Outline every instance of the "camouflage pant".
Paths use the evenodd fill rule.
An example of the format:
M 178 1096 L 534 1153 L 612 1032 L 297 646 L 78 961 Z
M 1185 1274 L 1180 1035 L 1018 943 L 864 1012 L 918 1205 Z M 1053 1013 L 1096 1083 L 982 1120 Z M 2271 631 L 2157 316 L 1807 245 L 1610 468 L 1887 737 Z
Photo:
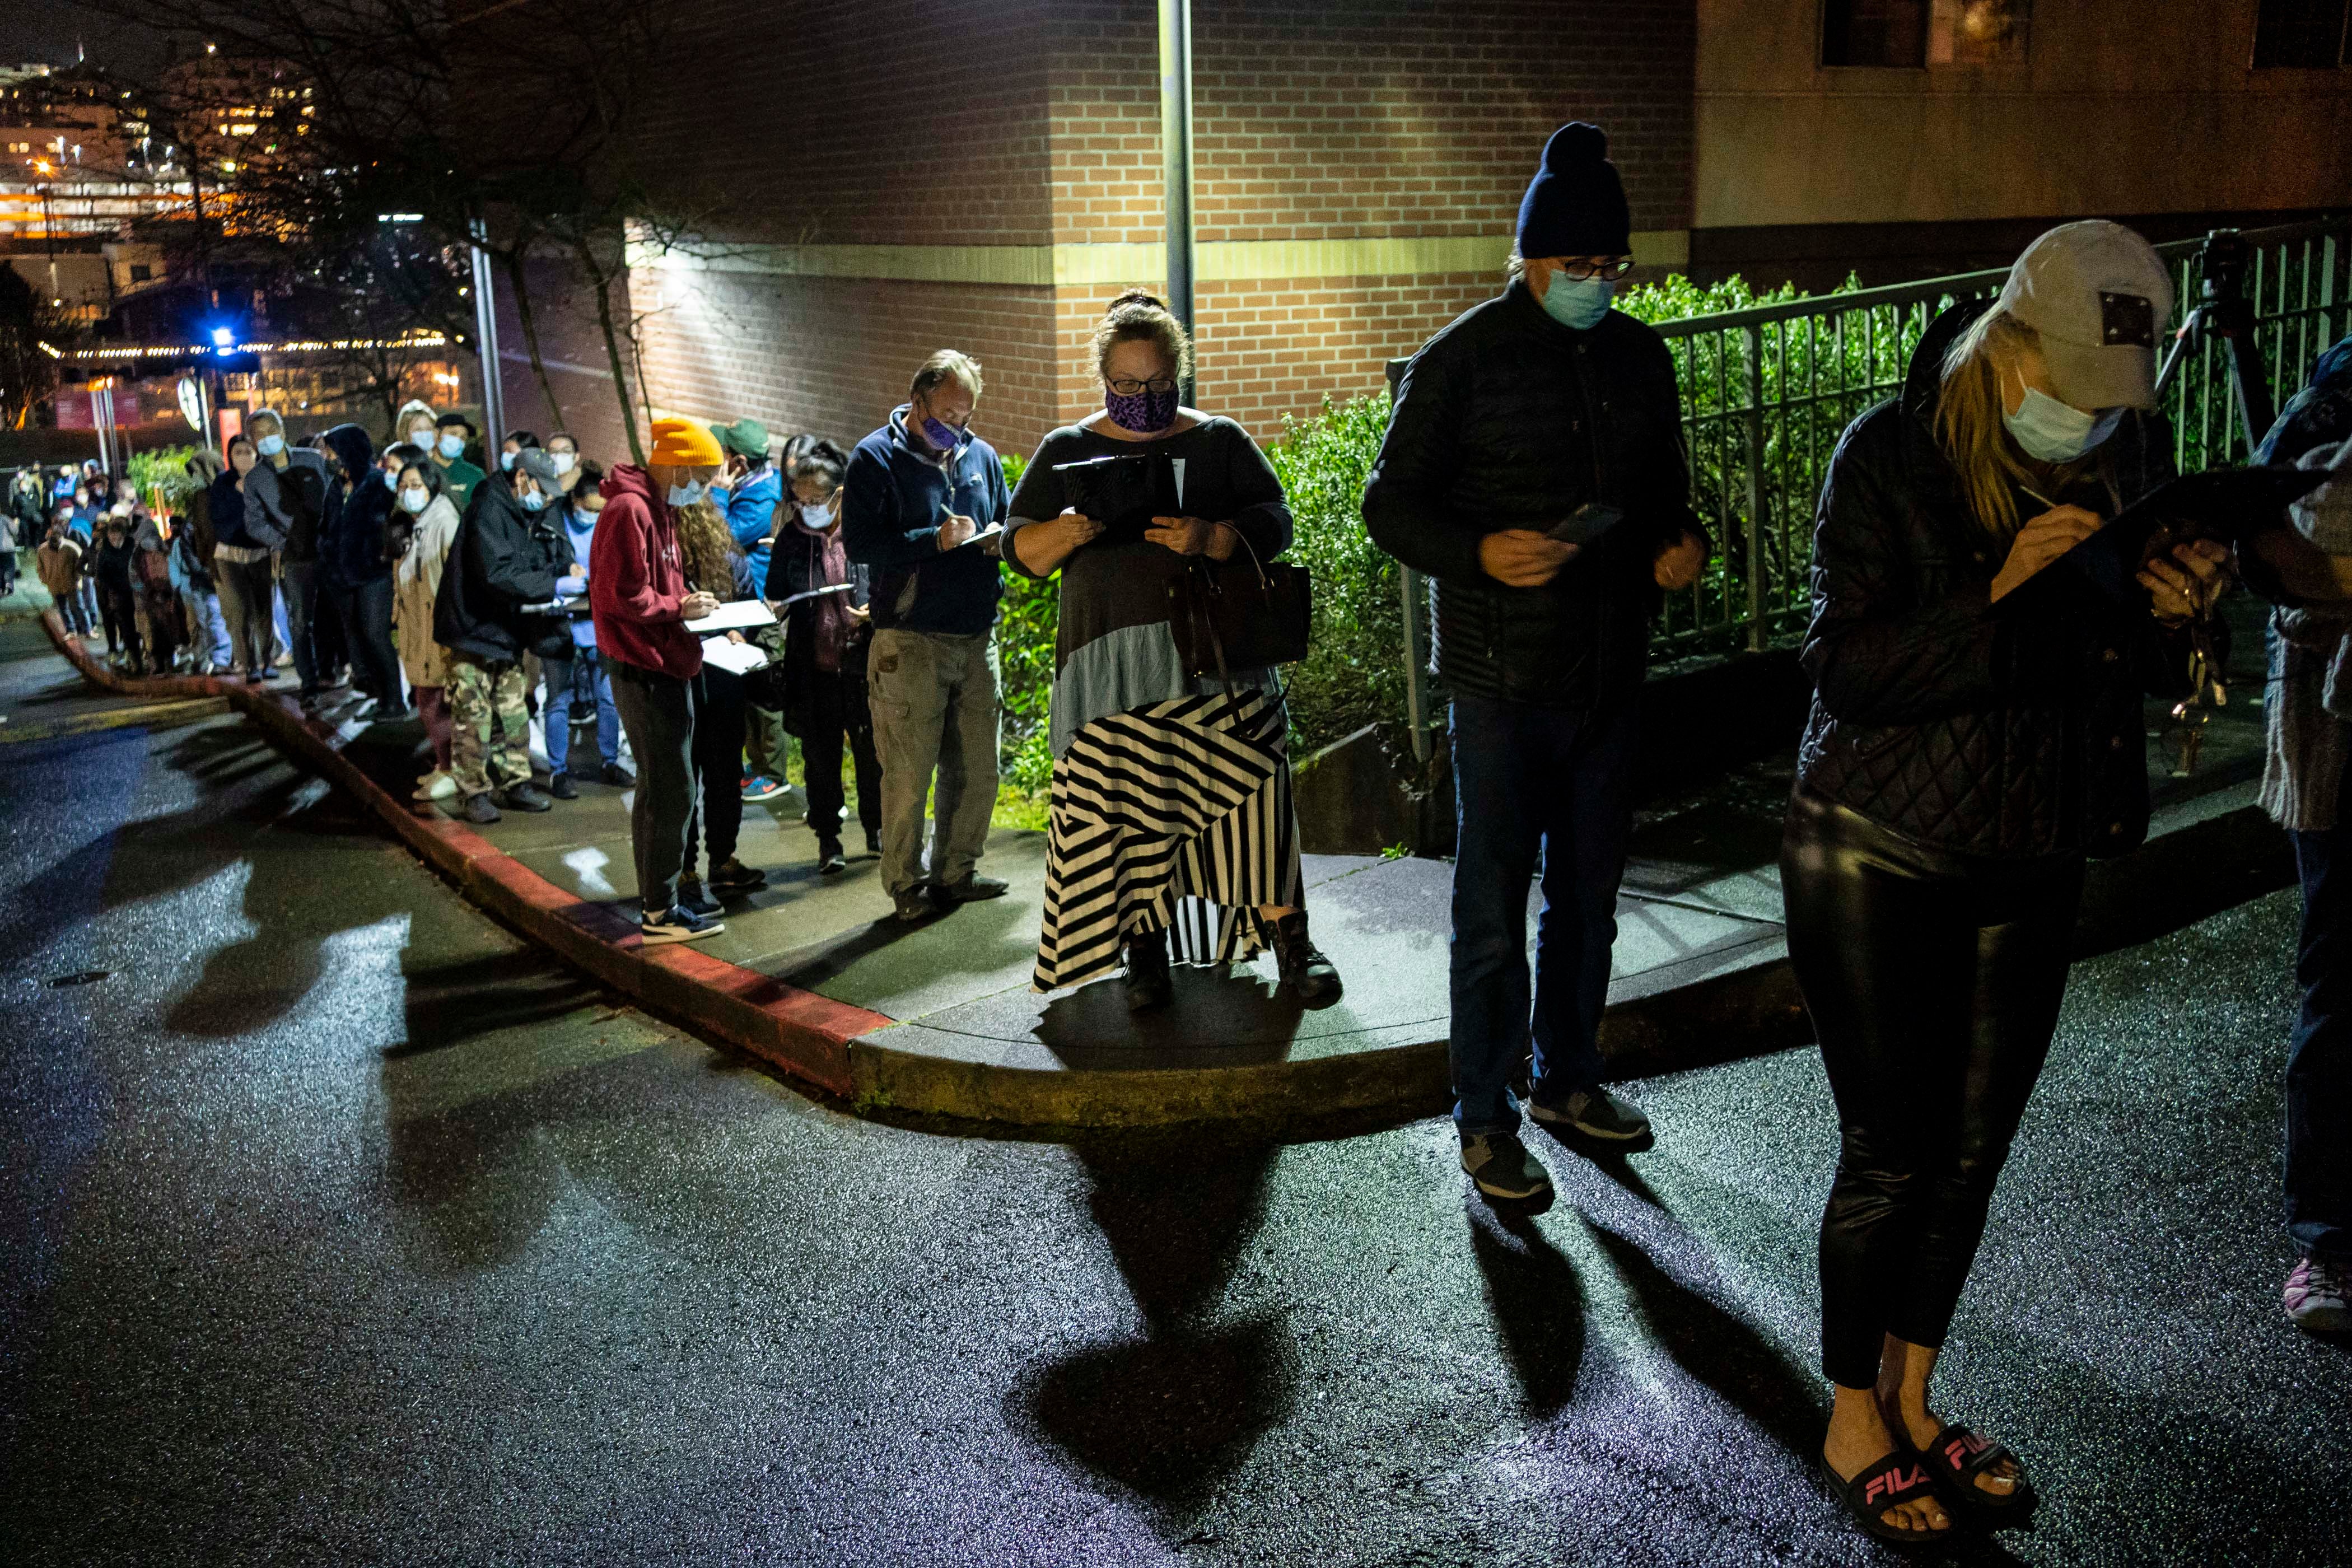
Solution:
M 462 795 L 474 795 L 530 780 L 529 722 L 521 670 L 517 663 L 478 661 L 468 655 L 452 653 L 446 685 L 454 728 L 452 772 Z

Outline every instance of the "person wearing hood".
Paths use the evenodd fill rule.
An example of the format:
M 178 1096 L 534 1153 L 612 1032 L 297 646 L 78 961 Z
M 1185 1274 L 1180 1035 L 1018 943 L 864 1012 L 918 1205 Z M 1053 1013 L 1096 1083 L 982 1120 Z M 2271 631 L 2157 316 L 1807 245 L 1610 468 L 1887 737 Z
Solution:
M 393 567 L 387 546 L 387 530 L 394 506 L 395 474 L 384 471 L 364 430 L 355 424 L 344 424 L 330 428 L 321 438 L 336 454 L 348 479 L 322 543 L 322 558 L 331 572 L 336 616 L 345 632 L 359 689 L 376 704 L 371 716 L 381 721 L 406 717 L 399 662 L 392 640 Z
M 434 602 L 434 637 L 448 652 L 447 690 L 455 732 L 452 767 L 467 820 L 483 825 L 499 820 L 499 805 L 532 812 L 550 810 L 552 799 L 532 783 L 522 658 L 558 625 L 543 606 L 552 604 L 568 552 L 553 510 L 562 489 L 544 453 L 534 450 L 522 456 L 512 473 L 478 486 L 450 549 Z M 450 490 L 446 468 L 442 470 L 444 494 Z
M 440 470 L 424 449 L 404 443 L 392 449 L 401 459 L 394 495 L 402 523 L 391 531 L 394 552 L 393 616 L 403 668 L 434 756 L 434 767 L 418 780 L 411 798 L 422 803 L 446 798 L 458 792 L 454 769 L 454 721 L 447 698 L 450 655 L 435 636 L 436 601 L 462 520 L 442 489 Z
M 181 600 L 192 646 L 192 667 L 196 674 L 226 674 L 233 660 L 228 632 L 219 598 L 215 573 L 215 556 L 218 542 L 211 519 L 212 489 L 225 466 L 220 453 L 208 448 L 190 456 L 184 469 L 197 484 L 182 500 L 171 540 L 171 575 Z
M 139 626 L 136 554 L 132 520 L 127 508 L 119 504 L 109 509 L 100 518 L 94 556 L 94 569 L 100 609 L 110 660 L 131 674 L 143 673 L 143 650 Z
M 1651 1142 L 1648 1121 L 1606 1088 L 1597 1035 L 1611 972 L 1617 899 L 1632 829 L 1634 740 L 1652 620 L 1668 592 L 1689 586 L 1706 560 L 1707 539 L 1693 509 L 1673 357 L 1656 331 L 1610 307 L 1616 280 L 1632 268 L 1630 207 L 1601 130 L 1578 121 L 1554 132 L 1523 198 L 1505 292 L 1464 314 L 1425 344 L 1407 367 L 1362 508 L 1368 533 L 1383 551 L 1431 578 L 1435 670 L 1454 692 L 1450 719 L 1458 828 L 1451 907 L 1449 1050 L 1462 1167 L 1486 1196 L 1538 1201 L 1551 1191 L 1548 1172 L 1522 1141 L 1517 1081 L 1529 1081 L 1526 1113 L 1577 1147 L 1633 1152 Z M 1540 868 L 1543 900 L 1530 985 L 1526 930 L 1528 888 Z
M 711 426 L 724 455 L 721 475 L 710 497 L 719 507 L 735 546 L 746 557 L 753 584 L 765 584 L 770 572 L 770 542 L 778 523 L 782 484 L 780 469 L 770 461 L 770 432 L 761 421 L 746 417 L 730 425 Z M 785 792 L 785 755 L 782 727 L 775 711 L 747 703 L 741 799 L 761 803 Z
M 132 575 L 140 628 L 146 644 L 152 672 L 160 674 L 174 668 L 189 639 L 173 576 L 171 542 L 154 517 L 143 506 L 133 503 L 131 512 L 134 552 Z
M 1002 461 L 969 427 L 982 387 L 980 365 L 960 352 L 943 349 L 930 356 L 913 376 L 908 400 L 856 446 L 847 473 L 844 538 L 847 559 L 871 568 L 874 626 L 868 679 L 884 789 L 882 877 L 898 920 L 908 922 L 1005 892 L 1006 883 L 977 873 L 996 796 L 1000 711 L 999 668 L 992 633 L 1003 589 L 995 539 L 976 542 L 982 531 L 1002 527 L 1009 499 Z M 937 824 L 925 864 L 926 799 Z
M 247 423 L 257 459 L 244 476 L 244 531 L 248 539 L 274 552 L 284 592 L 285 637 L 305 698 L 316 698 L 322 689 L 311 626 L 319 597 L 318 538 L 327 500 L 327 477 L 324 460 L 314 449 L 289 446 L 280 416 L 266 407 L 253 414 Z
M 593 704 L 601 770 L 596 776 L 606 786 L 633 788 L 636 778 L 619 760 L 621 727 L 610 675 L 597 655 L 588 581 L 597 518 L 606 504 L 601 491 L 604 472 L 596 463 L 577 463 L 576 453 L 554 446 L 569 437 L 555 437 L 549 443 L 549 458 L 571 486 L 563 503 L 562 521 L 573 570 L 558 581 L 558 595 L 564 606 L 566 643 L 541 655 L 546 692 L 542 709 L 545 748 L 551 773 L 548 790 L 559 800 L 577 797 L 569 769 L 573 710 L 583 700 Z
M 0 598 L 13 593 L 18 571 L 17 551 L 34 549 L 46 529 L 49 502 L 37 468 L 28 467 L 17 471 L 9 489 L 5 521 L 5 547 L 0 547 Z
M 715 614 L 718 597 L 688 589 L 674 509 L 701 500 L 723 461 L 720 448 L 707 428 L 686 419 L 655 419 L 647 466 L 616 465 L 599 488 L 606 504 L 594 527 L 588 576 L 594 638 L 613 678 L 614 701 L 638 765 L 638 785 L 631 805 L 632 851 L 640 895 L 642 940 L 648 945 L 700 940 L 723 931 L 723 923 L 680 906 L 678 895 L 697 787 L 693 746 L 694 682 L 702 667 L 701 642 L 685 623 Z
M 462 517 L 467 512 L 475 488 L 485 479 L 485 471 L 465 457 L 469 443 L 476 438 L 477 431 L 472 422 L 460 413 L 452 411 L 439 415 L 430 446 L 433 459 L 441 471 L 444 490 Z
M 208 489 L 207 514 L 215 535 L 214 574 L 229 635 L 232 663 L 249 684 L 261 684 L 270 677 L 273 610 L 272 550 L 264 538 L 249 532 L 247 526 L 248 482 L 259 461 L 252 437 L 242 433 L 231 437 L 226 447 L 226 466 L 215 475 Z
M 2174 301 L 2169 269 L 2139 234 L 2097 220 L 2054 227 L 2026 247 L 1997 298 L 1957 303 L 1927 327 L 1898 396 L 1861 415 L 1839 440 L 1815 516 L 1811 617 L 1799 657 L 1815 689 L 1786 819 L 1780 863 L 1790 963 L 1812 1021 L 1837 1113 L 1842 1148 L 1821 1225 L 1822 1365 L 1834 1390 L 1821 1468 L 1859 1529 L 1896 1545 L 1931 1542 L 1961 1516 L 1990 1529 L 2024 1521 L 2037 1496 L 2015 1454 L 1931 1409 L 1927 1388 L 1986 1226 L 1995 1184 L 2052 1041 L 2066 982 L 2087 857 L 2121 856 L 2144 841 L 2149 821 L 2145 698 L 2186 693 L 2190 621 L 2224 586 L 2225 548 L 2200 541 L 2107 580 L 2067 553 L 2173 475 L 2171 436 L 2156 412 L 2155 362 Z

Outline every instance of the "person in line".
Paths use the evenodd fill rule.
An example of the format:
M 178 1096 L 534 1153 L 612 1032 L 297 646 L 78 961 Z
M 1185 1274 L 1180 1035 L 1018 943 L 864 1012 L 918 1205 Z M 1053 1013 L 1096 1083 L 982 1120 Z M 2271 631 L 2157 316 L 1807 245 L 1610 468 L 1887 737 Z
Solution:
M 215 538 L 215 576 L 229 633 L 233 665 L 249 684 L 261 684 L 270 679 L 274 589 L 271 546 L 267 537 L 248 531 L 248 481 L 259 460 L 252 437 L 242 433 L 231 437 L 226 448 L 227 467 L 215 478 L 209 489 L 207 510 Z
M 323 563 L 331 574 L 336 613 L 349 644 L 355 686 L 373 705 L 368 715 L 380 721 L 404 719 L 409 709 L 402 689 L 400 663 L 392 640 L 393 572 L 386 534 L 395 502 L 393 487 L 397 476 L 379 462 L 363 428 L 345 423 L 329 429 L 321 438 L 335 453 L 348 477 L 322 546 Z
M 402 405 L 393 423 L 391 445 L 405 444 L 415 446 L 430 454 L 435 446 L 438 415 L 428 404 L 417 399 L 412 399 Z
M 550 604 L 562 572 L 561 533 L 550 511 L 559 489 L 546 455 L 534 449 L 521 456 L 510 474 L 478 484 L 450 549 L 434 600 L 434 638 L 448 651 L 446 688 L 454 728 L 452 767 L 466 819 L 481 826 L 499 821 L 502 807 L 536 813 L 551 809 L 553 799 L 533 783 L 521 659 L 526 649 L 551 631 L 567 636 L 551 614 L 526 607 Z M 446 467 L 440 471 L 445 496 L 453 489 Z
M 867 675 L 884 791 L 882 876 L 897 918 L 908 922 L 1007 890 L 1004 881 L 977 873 L 997 792 L 1001 679 L 992 633 L 1003 589 L 993 544 L 974 542 L 982 531 L 1002 524 L 1008 499 L 1001 459 L 970 427 L 983 384 L 980 365 L 959 351 L 942 349 L 929 357 L 912 378 L 908 400 L 856 446 L 847 475 L 844 540 L 849 560 L 871 568 L 875 630 Z M 929 796 L 937 823 L 926 863 L 924 816 Z
M 192 668 L 196 674 L 226 675 L 234 668 L 230 639 L 215 575 L 215 555 L 218 541 L 211 518 L 212 489 L 225 466 L 220 453 L 208 448 L 193 454 L 183 467 L 197 486 L 184 498 L 172 539 L 172 578 L 180 594 L 192 642 Z
M 37 468 L 18 469 L 10 486 L 6 513 L 9 525 L 8 545 L 0 563 L 0 598 L 14 593 L 18 569 L 17 550 L 34 550 L 45 533 L 49 513 L 48 499 Z
M 110 663 L 120 671 L 133 675 L 145 673 L 137 607 L 136 566 L 131 519 L 126 509 L 112 506 L 102 515 L 93 564 L 101 620 L 107 641 Z
M 677 903 L 704 917 L 720 912 L 720 894 L 744 894 L 764 884 L 765 873 L 743 864 L 737 854 L 743 813 L 740 772 L 748 701 L 743 677 L 705 660 L 694 681 L 694 721 L 691 752 L 697 777 L 697 805 L 688 825 Z M 758 597 L 746 556 L 736 546 L 719 505 L 709 496 L 674 509 L 682 566 L 688 588 L 705 593 L 721 605 Z M 707 880 L 696 873 L 698 840 L 708 869 Z M 740 632 L 730 630 L 725 637 L 736 645 L 745 641 Z
M 132 502 L 128 511 L 134 551 L 132 578 L 138 623 L 147 648 L 150 672 L 161 675 L 175 669 L 189 641 L 179 595 L 173 582 L 171 544 L 158 522 L 143 505 Z
M 841 773 L 845 742 L 850 753 L 867 854 L 881 855 L 882 783 L 866 689 L 871 629 L 867 568 L 849 563 L 843 541 L 842 492 L 850 456 L 832 441 L 813 439 L 791 464 L 785 500 L 779 510 L 764 594 L 776 605 L 806 595 L 782 610 L 785 705 L 779 715 L 782 727 L 801 741 L 809 824 L 818 839 L 818 871 L 833 875 L 847 868 L 841 837 L 845 813 Z M 838 585 L 844 593 L 817 594 Z
M 1408 365 L 1363 506 L 1373 542 L 1432 579 L 1433 668 L 1454 693 L 1449 722 L 1458 821 L 1452 902 L 1450 1057 L 1463 1167 L 1486 1196 L 1538 1200 L 1551 1190 L 1548 1173 L 1519 1138 L 1521 1103 L 1511 1089 L 1534 1054 L 1527 1109 L 1539 1125 L 1593 1145 L 1628 1152 L 1649 1144 L 1648 1120 L 1605 1088 L 1596 1033 L 1607 996 L 1618 890 L 1631 835 L 1635 731 L 1652 620 L 1664 593 L 1695 582 L 1709 546 L 1691 504 L 1679 396 L 1669 350 L 1653 329 L 1610 307 L 1615 280 L 1631 268 L 1629 209 L 1602 132 L 1579 121 L 1553 134 L 1522 202 L 1507 289 L 1433 337 Z M 1528 885 L 1540 868 L 1542 892 L 1531 993 L 1524 929 Z M 1552 533 L 1619 519 L 1581 543 Z
M 695 795 L 693 680 L 703 664 L 700 641 L 683 623 L 715 613 L 717 598 L 687 587 L 673 508 L 700 501 L 723 460 L 719 445 L 705 427 L 678 418 L 653 420 L 647 466 L 616 464 L 600 487 L 607 503 L 595 526 L 588 580 L 596 642 L 613 677 L 614 700 L 640 773 L 631 815 L 633 860 L 640 891 L 640 931 L 646 944 L 700 940 L 724 930 L 722 923 L 678 906 L 677 895 Z
M 1091 346 L 1105 406 L 1077 424 L 1052 431 L 1033 457 L 1011 501 L 1005 560 L 1027 576 L 1062 575 L 1050 733 L 1054 761 L 1045 910 L 1034 984 L 1039 991 L 1076 985 L 1124 966 L 1127 1005 L 1138 1013 L 1163 1006 L 1172 998 L 1171 962 L 1230 964 L 1273 948 L 1282 986 L 1310 1006 L 1337 1002 L 1341 980 L 1309 936 L 1279 679 L 1261 668 L 1200 676 L 1182 664 L 1170 623 L 1171 595 L 1203 561 L 1229 581 L 1276 558 L 1290 547 L 1293 522 L 1274 469 L 1242 426 L 1180 405 L 1192 365 L 1189 334 L 1158 300 L 1139 292 L 1116 300 L 1096 330 Z M 1138 532 L 1104 536 L 1114 521 L 1083 514 L 1059 466 L 1139 453 L 1168 458 L 1176 510 Z
M 89 637 L 91 626 L 82 607 L 81 584 L 85 573 L 86 553 L 78 535 L 70 529 L 70 506 L 58 505 L 35 556 L 37 574 L 51 595 L 60 617 L 77 636 Z
M 571 437 L 560 436 L 550 438 L 550 462 L 572 482 L 561 516 L 572 569 L 557 582 L 558 596 L 565 605 L 567 644 L 556 652 L 541 654 L 547 697 L 542 705 L 545 749 L 551 772 L 548 792 L 560 801 L 578 798 L 569 770 L 574 706 L 585 702 L 593 707 L 601 766 L 597 780 L 614 788 L 634 788 L 636 777 L 619 761 L 620 723 L 610 677 L 597 656 L 588 583 L 595 521 L 605 504 L 600 490 L 604 473 L 594 462 L 564 464 L 565 451 L 552 444 Z
M 260 409 L 248 419 L 247 426 L 258 460 L 244 473 L 245 533 L 275 552 L 278 582 L 283 586 L 286 624 L 282 634 L 290 650 L 302 700 L 314 700 L 323 692 L 311 627 L 318 603 L 318 537 L 328 492 L 324 460 L 313 449 L 289 447 L 281 419 L 273 410 Z
M 540 447 L 541 444 L 534 433 L 525 430 L 509 432 L 502 439 L 499 459 L 499 471 L 511 474 L 517 458 L 521 451 Z
M 711 426 L 726 458 L 712 500 L 720 506 L 735 546 L 746 556 L 753 584 L 765 584 L 770 574 L 771 542 L 779 521 L 782 486 L 781 470 L 770 461 L 770 433 L 762 422 L 746 417 L 730 425 Z M 773 710 L 746 705 L 746 747 L 740 793 L 744 802 L 761 803 L 784 794 L 787 756 L 781 718 Z
M 81 470 L 77 470 L 70 492 L 71 509 L 68 526 L 76 534 L 84 554 L 84 569 L 79 580 L 79 597 L 86 625 L 94 628 L 101 626 L 96 563 L 100 511 L 94 499 L 97 494 L 89 477 L 95 465 L 86 462 Z
M 2303 994 L 2286 1064 L 2283 1192 L 2286 1228 L 2296 1255 L 2284 1287 L 2288 1319 L 2311 1332 L 2352 1332 L 2352 479 L 2329 480 L 2292 509 L 2293 527 L 2266 530 L 2242 555 L 2247 584 L 2272 603 L 2262 805 L 2291 836 L 2304 901 L 2294 974 Z M 2352 461 L 2352 336 L 2323 353 L 2307 384 L 2292 398 L 2254 455 L 2256 462 L 2340 468 Z
M 448 699 L 450 654 L 436 637 L 436 601 L 462 520 L 443 489 L 440 468 L 424 448 L 404 443 L 391 448 L 403 464 L 396 477 L 395 501 L 402 520 L 388 533 L 388 547 L 394 555 L 393 616 L 403 668 L 432 752 L 435 765 L 416 782 L 412 798 L 429 804 L 458 794 L 454 754 L 455 722 Z
M 464 415 L 454 410 L 439 415 L 431 446 L 432 459 L 441 470 L 444 491 L 463 517 L 468 511 L 475 489 L 485 478 L 485 470 L 465 457 L 469 444 L 478 437 L 476 427 Z
M 1984 1230 L 1993 1189 L 2056 1027 L 2087 856 L 2117 856 L 2143 842 L 2148 821 L 2143 694 L 2186 689 L 2187 621 L 2219 591 L 2226 550 L 2200 542 L 2143 571 L 2126 603 L 2061 557 L 2172 474 L 2170 437 L 2153 410 L 2157 341 L 2174 302 L 2168 270 L 2137 233 L 2108 222 L 2054 227 L 2026 247 L 1996 300 L 1955 304 L 1928 326 L 1898 396 L 1861 415 L 1839 441 L 1818 508 L 1812 562 L 1812 614 L 1800 658 L 1815 686 L 1780 857 L 1791 963 L 1815 1027 L 1840 1122 L 1841 1152 L 1820 1232 L 1822 1367 L 1835 1392 L 1821 1466 L 1859 1527 L 1895 1544 L 1931 1542 L 1959 1512 L 1995 1527 L 2024 1519 L 2036 1496 L 2015 1456 L 1930 1409 L 1928 1384 Z
M 557 431 L 546 437 L 544 447 L 554 464 L 559 479 L 568 486 L 576 483 L 576 471 L 580 464 L 579 450 L 575 438 L 566 432 Z

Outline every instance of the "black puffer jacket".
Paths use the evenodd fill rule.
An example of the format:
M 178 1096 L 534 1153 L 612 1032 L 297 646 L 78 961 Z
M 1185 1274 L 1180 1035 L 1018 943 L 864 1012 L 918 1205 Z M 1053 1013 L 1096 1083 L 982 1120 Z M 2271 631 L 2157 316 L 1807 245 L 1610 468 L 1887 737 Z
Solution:
M 1799 756 L 1799 787 L 1858 812 L 1907 837 L 1958 853 L 2000 858 L 2122 853 L 2144 841 L 2149 815 L 2143 694 L 2186 689 L 2186 648 L 2160 634 L 2145 601 L 2121 606 L 2061 561 L 1994 605 L 1989 590 L 2008 550 L 1973 520 L 1931 429 L 1944 352 L 1985 304 L 1955 305 L 1931 324 L 1913 357 L 1901 398 L 1863 413 L 1841 437 L 1817 510 L 1812 568 L 1812 617 L 1801 657 L 1817 689 Z M 2095 471 L 2063 499 L 2111 515 L 2174 475 L 2166 425 L 2158 416 L 2134 412 L 2100 448 Z M 2045 509 L 2021 495 L 2021 516 Z
M 1458 692 L 1555 707 L 1580 707 L 1638 687 L 1646 665 L 1648 622 L 1662 603 L 1652 574 L 1657 552 L 1685 531 L 1706 537 L 1688 500 L 1689 481 L 1674 367 L 1664 342 L 1649 327 L 1614 310 L 1587 331 L 1556 323 L 1521 282 L 1472 310 L 1432 339 L 1409 364 L 1362 508 L 1369 533 L 1385 552 L 1433 579 L 1433 669 Z M 1507 588 L 1484 574 L 1478 546 L 1487 533 L 1516 528 L 1547 531 L 1591 500 L 1622 508 L 1628 520 L 1541 588 Z
M 570 638 L 565 622 L 551 615 L 525 615 L 521 606 L 552 601 L 558 574 L 571 563 L 560 524 L 552 523 L 553 508 L 536 515 L 525 511 L 501 476 L 477 484 L 465 517 L 451 544 L 434 604 L 434 639 L 444 647 L 488 662 L 513 662 L 526 650 Z

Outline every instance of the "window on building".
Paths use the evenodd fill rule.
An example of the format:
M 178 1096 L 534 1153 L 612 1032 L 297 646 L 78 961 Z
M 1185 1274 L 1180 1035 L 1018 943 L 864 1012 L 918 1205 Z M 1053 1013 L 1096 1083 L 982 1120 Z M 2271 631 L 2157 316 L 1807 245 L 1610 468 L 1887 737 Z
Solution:
M 131 282 L 136 283 L 151 281 L 152 278 L 152 268 L 151 264 L 135 262 L 129 265 L 129 275 Z
M 2252 65 L 2257 68 L 2335 68 L 2347 58 L 2347 0 L 2259 0 Z
M 1823 0 L 1821 64 L 1832 68 L 1864 67 L 1917 68 L 1926 65 L 1929 0 Z

